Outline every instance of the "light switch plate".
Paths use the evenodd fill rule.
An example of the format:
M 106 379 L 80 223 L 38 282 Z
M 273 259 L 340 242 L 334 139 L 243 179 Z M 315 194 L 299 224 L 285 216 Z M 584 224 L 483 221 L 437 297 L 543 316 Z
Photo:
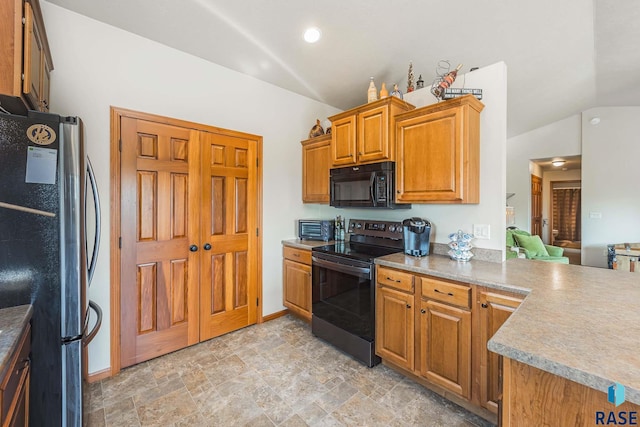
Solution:
M 473 224 L 472 228 L 474 237 L 477 239 L 490 239 L 490 225 L 488 224 Z

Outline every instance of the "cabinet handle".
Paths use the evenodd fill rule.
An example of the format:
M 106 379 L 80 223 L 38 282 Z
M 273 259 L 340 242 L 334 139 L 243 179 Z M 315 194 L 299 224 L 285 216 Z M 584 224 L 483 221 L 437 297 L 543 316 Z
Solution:
M 399 190 L 397 190 L 397 194 L 401 194 L 401 191 Z
M 194 252 L 196 252 L 198 250 L 198 246 L 194 244 L 189 247 L 189 251 Z
M 438 293 L 450 296 L 454 296 L 454 294 L 450 292 L 446 293 L 448 292 L 443 292 L 437 289 L 434 289 L 435 292 Z
M 207 243 L 202 247 L 206 250 L 210 250 L 212 248 L 211 244 Z
M 410 304 L 406 304 L 406 308 L 409 309 L 411 308 L 411 305 Z
M 421 313 L 424 314 L 426 313 L 426 310 L 425 309 L 421 309 Z
M 397 283 L 401 283 L 401 280 L 396 280 L 389 277 L 386 278 L 386 279 L 393 282 Z
M 488 308 L 488 305 L 486 303 L 482 303 L 481 306 L 483 308 Z
M 30 359 L 26 358 L 20 361 L 22 365 L 18 367 L 17 365 L 16 367 L 15 374 L 19 374 L 20 372 L 21 371 L 29 367 L 30 363 Z

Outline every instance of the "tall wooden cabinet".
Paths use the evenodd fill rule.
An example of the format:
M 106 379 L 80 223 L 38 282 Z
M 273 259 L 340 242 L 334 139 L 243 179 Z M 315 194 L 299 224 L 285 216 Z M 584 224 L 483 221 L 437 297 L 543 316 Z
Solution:
M 329 203 L 330 199 L 329 182 L 329 173 L 331 165 L 331 134 L 302 141 L 302 174 L 303 178 L 302 185 L 302 198 L 304 203 Z
M 38 0 L 5 0 L 0 3 L 0 98 L 3 108 L 15 113 L 24 113 L 28 109 L 43 111 L 48 111 L 50 103 L 49 96 L 50 71 L 54 68 L 46 34 L 42 14 Z
M 332 167 L 337 167 L 384 161 L 395 161 L 395 115 L 416 108 L 408 103 L 395 97 L 388 97 L 383 99 L 360 106 L 328 118 L 332 123 L 332 130 L 331 153 Z
M 312 309 L 312 290 L 311 277 L 312 273 L 311 258 L 311 251 L 284 246 L 283 251 L 283 305 L 287 307 L 291 312 L 309 322 L 311 321 Z
M 396 116 L 396 202 L 407 203 L 479 203 L 479 162 L 480 113 L 485 106 L 471 95 L 461 97 L 420 108 Z

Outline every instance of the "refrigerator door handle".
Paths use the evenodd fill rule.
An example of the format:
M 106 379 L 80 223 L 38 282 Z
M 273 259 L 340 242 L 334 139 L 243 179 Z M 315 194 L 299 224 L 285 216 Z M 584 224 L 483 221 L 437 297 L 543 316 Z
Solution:
M 101 213 L 100 202 L 97 185 L 94 172 L 89 158 L 87 156 L 87 173 L 93 196 L 95 212 L 95 232 L 93 249 L 91 258 L 90 259 L 88 267 L 88 282 L 90 287 L 95 270 L 99 250 L 101 229 Z M 86 195 L 85 200 L 86 202 Z
M 89 307 L 95 311 L 97 315 L 97 319 L 95 324 L 92 330 L 86 334 L 83 339 L 83 344 L 86 346 L 91 342 L 98 332 L 101 326 L 103 315 L 101 308 L 98 304 L 90 300 L 89 303 Z

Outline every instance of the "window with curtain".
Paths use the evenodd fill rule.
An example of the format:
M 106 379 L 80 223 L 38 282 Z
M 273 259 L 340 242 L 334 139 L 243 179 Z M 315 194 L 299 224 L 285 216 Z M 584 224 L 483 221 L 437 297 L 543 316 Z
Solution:
M 558 231 L 557 240 L 581 241 L 581 188 L 558 188 L 553 190 L 553 226 Z

